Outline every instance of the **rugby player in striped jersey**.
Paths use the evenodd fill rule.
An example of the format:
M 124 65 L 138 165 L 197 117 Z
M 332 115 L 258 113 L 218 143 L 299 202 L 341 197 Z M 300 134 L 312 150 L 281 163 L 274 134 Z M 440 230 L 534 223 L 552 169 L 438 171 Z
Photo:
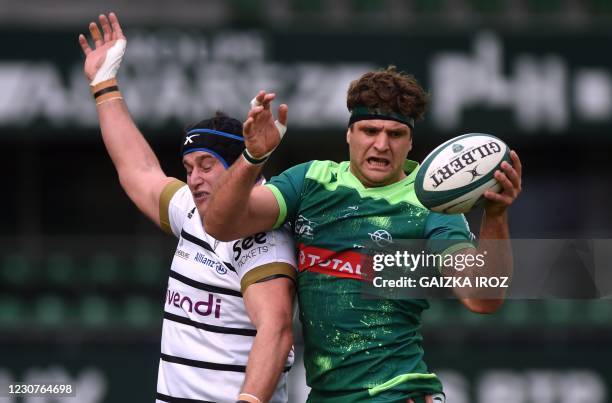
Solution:
M 115 14 L 99 16 L 102 33 L 94 21 L 89 26 L 93 48 L 82 34 L 78 39 L 86 58 L 84 69 L 94 96 L 104 143 L 117 171 L 122 187 L 140 210 L 163 230 L 176 236 L 179 241 L 170 270 L 165 304 L 157 392 L 157 402 L 287 402 L 286 374 L 293 362 L 291 323 L 295 275 L 295 249 L 291 235 L 284 229 L 258 233 L 228 242 L 220 242 L 206 233 L 199 213 L 205 209 L 212 189 L 223 173 L 243 152 L 242 123 L 220 113 L 185 130 L 181 147 L 182 159 L 187 175 L 187 183 L 166 176 L 152 150 L 133 121 L 120 92 L 115 77 L 126 47 L 126 39 Z

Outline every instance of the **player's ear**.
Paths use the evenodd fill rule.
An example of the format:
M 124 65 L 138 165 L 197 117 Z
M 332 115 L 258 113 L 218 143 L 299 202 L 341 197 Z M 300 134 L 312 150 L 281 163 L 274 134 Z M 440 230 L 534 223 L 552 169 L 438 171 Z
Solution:
M 347 144 L 350 144 L 350 137 L 352 130 L 352 125 L 347 129 L 346 140 Z

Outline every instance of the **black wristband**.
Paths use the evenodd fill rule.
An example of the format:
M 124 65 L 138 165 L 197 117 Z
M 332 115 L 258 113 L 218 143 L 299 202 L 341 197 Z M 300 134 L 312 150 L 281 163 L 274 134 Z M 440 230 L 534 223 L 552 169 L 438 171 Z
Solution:
M 253 165 L 260 165 L 264 163 L 268 160 L 269 157 L 267 156 L 260 159 L 255 158 L 251 156 L 248 152 L 246 148 L 245 148 L 242 154 L 243 156 L 247 161 L 248 162 Z
M 118 86 L 114 85 L 116 86 L 113 86 L 107 87 L 98 91 L 93 94 L 94 98 L 96 99 L 105 94 L 113 92 L 118 92 L 119 90 Z
M 236 403 L 250 403 L 248 402 L 243 400 L 240 400 L 236 401 Z

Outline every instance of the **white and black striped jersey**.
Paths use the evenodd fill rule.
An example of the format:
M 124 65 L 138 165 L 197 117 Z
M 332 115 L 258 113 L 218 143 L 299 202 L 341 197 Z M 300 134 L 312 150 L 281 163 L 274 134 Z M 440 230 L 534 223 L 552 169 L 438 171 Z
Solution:
M 205 232 L 191 193 L 184 183 L 176 181 L 166 186 L 160 199 L 160 216 L 162 228 L 178 237 L 179 241 L 171 267 L 166 295 L 157 388 L 157 402 L 235 402 L 243 382 L 248 357 L 256 332 L 247 314 L 241 294 L 249 285 L 267 277 L 282 275 L 296 278 L 295 250 L 291 234 L 286 230 L 264 232 L 231 242 L 219 242 Z M 287 402 L 286 374 L 293 362 L 293 350 L 286 361 L 286 368 L 270 402 Z

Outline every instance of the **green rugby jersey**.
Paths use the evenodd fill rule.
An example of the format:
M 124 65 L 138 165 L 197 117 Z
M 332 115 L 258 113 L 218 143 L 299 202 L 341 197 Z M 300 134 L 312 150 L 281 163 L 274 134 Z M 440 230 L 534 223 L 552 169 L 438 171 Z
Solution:
M 288 221 L 293 224 L 294 235 L 299 251 L 298 296 L 305 346 L 305 365 L 308 384 L 312 389 L 309 401 L 332 403 L 405 401 L 408 397 L 442 391 L 442 386 L 435 374 L 431 374 L 423 360 L 421 325 L 421 312 L 429 307 L 426 299 L 369 299 L 362 296 L 363 277 L 361 271 L 364 257 L 360 251 L 363 244 L 377 237 L 391 242 L 395 239 L 430 239 L 451 240 L 446 253 L 472 246 L 467 223 L 462 215 L 443 215 L 429 211 L 417 201 L 414 191 L 414 179 L 419 166 L 416 162 L 407 160 L 404 167 L 407 177 L 396 183 L 383 187 L 365 188 L 349 169 L 349 162 L 313 161 L 295 166 L 270 180 L 266 185 L 274 194 L 281 208 L 276 227 Z

